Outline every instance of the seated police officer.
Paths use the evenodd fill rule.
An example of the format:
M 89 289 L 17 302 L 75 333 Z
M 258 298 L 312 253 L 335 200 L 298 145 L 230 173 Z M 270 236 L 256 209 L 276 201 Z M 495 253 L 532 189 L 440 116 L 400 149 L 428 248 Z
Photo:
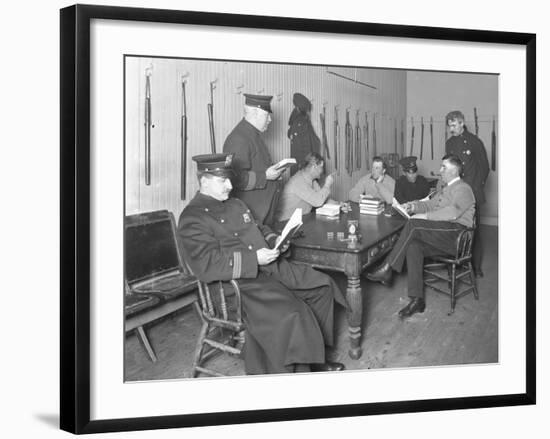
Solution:
M 418 168 L 416 163 L 417 157 L 413 156 L 406 157 L 403 157 L 399 162 L 403 171 L 403 175 L 399 177 L 395 185 L 394 198 L 401 204 L 408 202 L 425 198 L 430 193 L 430 187 L 428 181 L 422 175 L 418 175 Z
M 203 282 L 238 280 L 241 291 L 243 316 L 246 327 L 246 338 L 243 352 L 246 374 L 283 373 L 297 371 L 326 371 L 343 370 L 344 365 L 325 361 L 325 345 L 333 345 L 334 300 L 347 307 L 346 301 L 338 287 L 330 277 L 307 266 L 290 262 L 285 258 L 279 258 L 280 251 L 273 248 L 280 238 L 266 226 L 258 223 L 244 202 L 236 198 L 228 198 L 232 188 L 230 178 L 233 173 L 231 166 L 232 154 L 210 154 L 192 157 L 197 163 L 200 189 L 180 215 L 178 227 L 178 236 L 182 251 L 195 274 Z

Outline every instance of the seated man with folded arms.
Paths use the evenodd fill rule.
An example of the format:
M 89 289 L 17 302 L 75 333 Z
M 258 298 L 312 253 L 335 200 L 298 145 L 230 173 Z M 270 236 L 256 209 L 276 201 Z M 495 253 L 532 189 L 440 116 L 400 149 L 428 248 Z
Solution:
M 323 175 L 324 169 L 324 162 L 322 156 L 317 153 L 313 152 L 307 154 L 304 160 L 300 165 L 300 170 L 289 179 L 285 186 L 278 206 L 276 218 L 280 221 L 289 219 L 296 208 L 302 208 L 302 214 L 308 214 L 313 208 L 322 206 L 328 198 L 333 183 L 333 179 L 332 175 L 328 175 L 322 188 L 317 181 Z
M 244 202 L 236 198 L 228 198 L 232 188 L 230 178 L 233 174 L 231 154 L 209 154 L 192 157 L 197 163 L 200 187 L 198 192 L 181 214 L 178 225 L 178 236 L 181 249 L 195 275 L 204 282 L 237 280 L 241 289 L 242 310 L 246 327 L 246 337 L 243 352 L 246 374 L 284 373 L 296 371 L 330 371 L 341 370 L 345 367 L 340 363 L 327 362 L 325 356 L 325 345 L 331 346 L 334 340 L 333 327 L 335 301 L 347 307 L 345 299 L 335 282 L 327 275 L 302 264 L 297 264 L 280 257 L 280 249 L 273 249 L 280 237 L 268 227 L 258 222 Z M 289 245 L 282 245 L 281 252 Z
M 380 156 L 373 157 L 371 172 L 359 179 L 355 186 L 349 191 L 349 199 L 354 202 L 360 202 L 360 195 L 367 195 L 381 199 L 388 204 L 392 204 L 395 186 L 395 180 L 390 176 L 386 174 L 387 165 Z
M 425 308 L 423 281 L 423 273 L 424 257 L 443 254 L 454 254 L 456 247 L 456 240 L 460 232 L 466 228 L 472 227 L 475 213 L 475 200 L 473 192 L 470 186 L 460 178 L 462 170 L 462 162 L 456 155 L 444 155 L 440 171 L 443 184 L 442 188 L 428 201 L 415 201 L 405 204 L 409 214 L 413 215 L 406 223 L 395 246 L 385 259 L 381 266 L 365 276 L 370 280 L 380 282 L 386 285 L 390 285 L 392 278 L 392 269 L 401 272 L 406 258 L 407 264 L 408 294 L 410 301 L 399 313 L 399 318 L 406 318 L 418 312 L 423 312 Z

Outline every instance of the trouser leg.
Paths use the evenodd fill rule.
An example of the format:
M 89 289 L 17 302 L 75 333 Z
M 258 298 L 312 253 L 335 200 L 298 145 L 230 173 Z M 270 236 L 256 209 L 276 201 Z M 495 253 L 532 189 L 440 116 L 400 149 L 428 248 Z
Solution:
M 415 239 L 409 245 L 406 253 L 408 288 L 408 297 L 415 297 L 424 298 L 423 277 L 423 267 L 424 261 L 423 246 L 421 242 Z
M 443 221 L 437 221 L 418 219 L 412 219 L 407 221 L 395 246 L 386 260 L 394 270 L 400 272 L 402 268 L 407 255 L 408 248 L 412 241 L 416 239 L 426 245 L 438 250 L 443 254 L 453 254 L 456 246 L 456 239 L 459 232 L 465 228 L 460 224 Z

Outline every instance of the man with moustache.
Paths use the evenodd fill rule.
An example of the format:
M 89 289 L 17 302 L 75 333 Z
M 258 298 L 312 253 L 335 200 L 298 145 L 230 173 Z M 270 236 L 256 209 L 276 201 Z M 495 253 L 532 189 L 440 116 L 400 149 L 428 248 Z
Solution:
M 480 235 L 480 209 L 486 200 L 484 191 L 484 187 L 490 171 L 488 159 L 484 144 L 477 136 L 469 131 L 464 122 L 464 114 L 460 111 L 452 111 L 447 114 L 445 119 L 451 136 L 447 141 L 445 147 L 447 154 L 453 154 L 459 157 L 462 162 L 463 170 L 463 180 L 471 186 L 476 200 L 476 222 L 477 226 L 474 235 L 474 241 L 472 251 L 472 263 L 476 277 L 483 277 L 482 264 L 482 239 Z
M 247 374 L 282 373 L 304 371 L 337 371 L 345 368 L 341 363 L 327 362 L 325 356 L 325 345 L 330 346 L 333 342 L 334 300 L 346 307 L 346 301 L 338 287 L 329 276 L 305 265 L 294 263 L 280 257 L 280 250 L 274 248 L 280 239 L 270 228 L 257 222 L 253 214 L 242 200 L 229 197 L 232 187 L 232 154 L 209 154 L 192 157 L 197 164 L 200 189 L 180 215 L 178 226 L 178 241 L 183 254 L 195 275 L 202 281 L 207 283 L 237 279 L 241 292 L 243 318 L 246 328 L 243 356 Z M 284 244 L 280 247 L 283 253 L 288 246 Z M 215 282 L 211 287 L 218 288 Z
M 266 131 L 271 121 L 272 110 L 270 104 L 272 96 L 245 94 L 244 117 L 229 134 L 224 143 L 223 152 L 234 156 L 233 167 L 235 174 L 233 181 L 234 190 L 233 196 L 241 199 L 250 209 L 254 217 L 259 223 L 270 225 L 274 222 L 274 218 L 281 191 L 281 185 L 279 178 L 285 168 L 278 169 L 274 166 L 268 149 L 262 137 L 262 133 Z

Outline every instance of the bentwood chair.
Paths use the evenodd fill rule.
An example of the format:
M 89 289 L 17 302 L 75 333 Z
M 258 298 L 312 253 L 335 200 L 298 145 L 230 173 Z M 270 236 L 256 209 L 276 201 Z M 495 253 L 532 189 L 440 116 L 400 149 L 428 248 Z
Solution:
M 226 376 L 226 375 L 207 366 L 206 363 L 217 354 L 224 353 L 235 356 L 240 356 L 244 341 L 244 326 L 241 311 L 241 293 L 237 281 L 233 280 L 227 282 L 213 282 L 209 284 L 199 281 L 199 299 L 200 305 L 194 302 L 202 321 L 202 325 L 197 342 L 193 364 L 192 377 L 196 377 L 200 374 L 212 376 Z
M 478 300 L 479 298 L 474 271 L 471 263 L 474 228 L 469 228 L 461 231 L 456 240 L 456 252 L 452 255 L 444 255 L 430 256 L 429 261 L 424 264 L 424 284 L 428 287 L 438 292 L 450 296 L 450 311 L 447 315 L 453 315 L 457 299 L 473 292 L 475 299 Z

